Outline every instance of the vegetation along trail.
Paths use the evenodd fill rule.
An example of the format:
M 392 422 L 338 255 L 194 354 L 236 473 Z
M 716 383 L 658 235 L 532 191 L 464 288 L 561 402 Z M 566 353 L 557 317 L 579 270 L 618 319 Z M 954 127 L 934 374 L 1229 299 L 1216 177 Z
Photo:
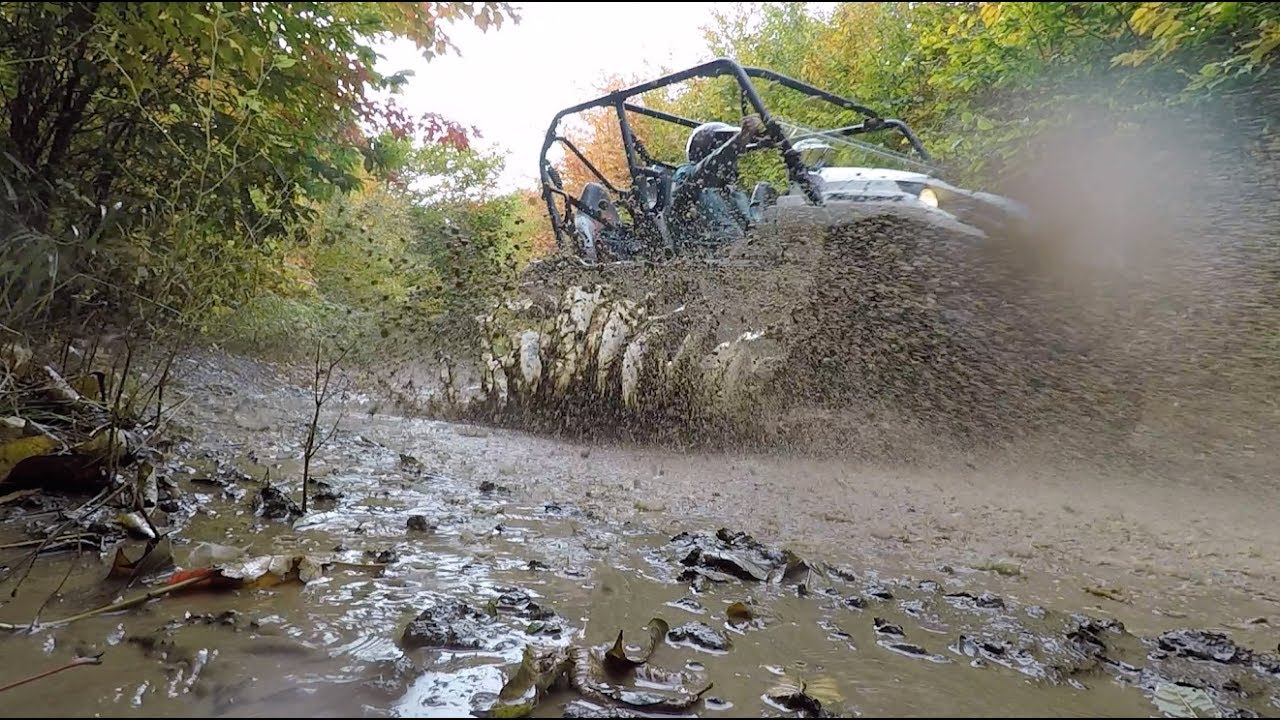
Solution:
M 727 58 L 848 97 L 907 123 L 933 152 L 928 177 L 880 166 L 913 151 L 905 136 L 875 137 L 857 110 L 802 99 L 762 80 L 754 89 L 771 119 L 738 170 L 743 187 L 764 181 L 784 190 L 740 240 L 708 253 L 665 249 L 621 262 L 585 252 L 621 252 L 615 236 L 555 233 L 544 189 L 558 221 L 591 182 L 628 190 L 636 162 L 682 164 L 690 129 L 668 115 L 749 125 L 736 79 L 710 76 L 644 95 L 625 134 L 612 103 L 559 130 L 580 152 L 552 158 L 545 185 L 507 189 L 508 152 L 539 145 L 554 107 L 527 138 L 493 137 L 423 107 L 433 75 L 404 76 L 376 57 L 394 41 L 418 58 L 504 54 L 559 13 L 554 4 L 458 3 L 0 3 L 0 85 L 0 611 L 0 713 L 6 716 L 709 717 L 1003 716 L 1280 717 L 1280 507 L 1274 502 L 1280 418 L 1280 193 L 1274 73 L 1280 13 L 1267 3 L 724 3 L 703 12 L 704 59 Z M 975 228 L 946 212 L 954 199 L 1008 197 L 1027 209 L 1028 225 Z M 777 146 L 855 122 L 795 155 L 825 181 L 826 204 L 813 205 Z M 614 92 L 682 67 L 573 78 Z M 657 209 L 606 192 L 637 228 Z

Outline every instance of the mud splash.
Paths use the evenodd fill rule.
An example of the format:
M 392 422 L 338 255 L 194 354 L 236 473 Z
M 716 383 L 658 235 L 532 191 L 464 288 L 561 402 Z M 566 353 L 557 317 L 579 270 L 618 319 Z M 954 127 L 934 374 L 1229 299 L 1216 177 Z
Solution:
M 621 629 L 631 638 L 655 616 L 671 627 L 651 658 L 661 668 L 702 676 L 712 685 L 685 716 L 791 715 L 800 704 L 778 686 L 800 682 L 821 696 L 820 712 L 841 715 L 1152 715 L 1174 680 L 1200 687 L 1218 712 L 1269 715 L 1280 709 L 1280 669 L 1274 656 L 1193 627 L 1130 635 L 1118 621 L 1045 596 L 997 592 L 978 574 L 926 567 L 886 571 L 851 553 L 791 552 L 691 513 L 658 507 L 679 498 L 657 492 L 645 507 L 625 507 L 603 477 L 577 486 L 545 471 L 552 445 L 514 434 L 500 439 L 512 451 L 502 459 L 488 456 L 488 431 L 375 413 L 354 413 L 322 459 L 323 500 L 301 519 L 253 511 L 267 469 L 285 495 L 297 496 L 297 460 L 309 398 L 254 368 L 222 360 L 186 366 L 187 383 L 202 393 L 186 420 L 199 429 L 200 443 L 174 449 L 185 461 L 165 471 L 185 509 L 170 514 L 178 563 L 209 542 L 245 548 L 252 554 L 325 556 L 342 561 L 308 584 L 168 597 L 139 609 L 3 637 L 10 674 L 59 664 L 73 655 L 104 652 L 102 665 L 63 673 L 5 692 L 6 707 L 22 714 L 144 716 L 483 716 L 529 646 L 544 651 L 611 644 Z M 4 621 L 27 622 L 51 594 L 41 617 L 63 617 L 111 599 L 120 589 L 103 583 L 108 557 L 49 555 L 0 613 Z M 558 687 L 535 708 L 534 716 L 601 716 L 600 701 Z M 27 513 L 10 509 L 2 526 L 5 543 L 22 537 Z M 248 394 L 227 402 L 209 390 L 220 383 Z M 204 458 L 197 448 L 210 442 L 220 451 Z

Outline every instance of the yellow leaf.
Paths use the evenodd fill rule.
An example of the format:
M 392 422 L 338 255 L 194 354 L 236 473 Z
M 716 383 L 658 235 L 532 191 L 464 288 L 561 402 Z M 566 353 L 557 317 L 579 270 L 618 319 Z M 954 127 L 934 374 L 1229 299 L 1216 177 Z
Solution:
M 13 467 L 27 458 L 52 453 L 58 446 L 58 441 L 53 437 L 46 435 L 39 435 L 15 440 L 0 446 L 0 478 L 7 478 Z
M 1280 46 L 1280 26 L 1264 34 L 1264 36 L 1258 40 L 1256 45 L 1250 54 L 1250 59 L 1252 63 L 1258 63 L 1268 54 Z
M 980 8 L 979 13 L 983 24 L 989 27 L 993 25 L 999 20 L 1001 13 L 1001 7 L 1000 3 L 994 2 L 985 2 L 980 4 Z

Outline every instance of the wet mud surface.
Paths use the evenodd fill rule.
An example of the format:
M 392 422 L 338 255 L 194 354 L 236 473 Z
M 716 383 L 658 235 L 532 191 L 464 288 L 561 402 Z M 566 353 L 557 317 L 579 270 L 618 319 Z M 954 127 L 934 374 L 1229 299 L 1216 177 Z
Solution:
M 531 711 L 536 717 L 738 716 L 1158 716 L 1201 705 L 1222 716 L 1280 716 L 1280 658 L 1276 657 L 1277 573 L 1268 545 L 1274 512 L 1231 493 L 1205 488 L 1199 523 L 1174 523 L 1163 511 L 1198 501 L 1195 492 L 1101 482 L 1092 495 L 1062 479 L 1019 480 L 1017 474 L 952 480 L 793 459 L 676 455 L 618 447 L 573 445 L 502 431 L 385 414 L 375 404 L 353 397 L 332 443 L 320 453 L 307 514 L 296 507 L 310 396 L 257 364 L 202 356 L 182 364 L 182 391 L 195 395 L 181 418 L 193 434 L 159 470 L 174 560 L 182 570 L 207 565 L 219 546 L 325 563 L 306 583 L 173 594 L 132 610 L 2 635 L 6 682 L 100 651 L 103 664 L 59 673 L 0 694 L 5 716 L 458 717 L 487 715 L 529 648 L 537 658 L 569 668 Z M 43 555 L 14 598 L 6 583 L 0 621 L 19 624 L 41 619 L 63 618 L 159 584 L 165 573 L 125 583 L 107 579 L 114 549 Z M 666 626 L 645 661 L 615 677 L 592 665 L 623 634 L 633 658 L 656 618 Z M 22 541 L 41 506 L 0 507 L 0 544 Z M 122 543 L 131 558 L 144 546 L 141 539 Z M 21 552 L 5 550 L 0 565 L 16 561 Z

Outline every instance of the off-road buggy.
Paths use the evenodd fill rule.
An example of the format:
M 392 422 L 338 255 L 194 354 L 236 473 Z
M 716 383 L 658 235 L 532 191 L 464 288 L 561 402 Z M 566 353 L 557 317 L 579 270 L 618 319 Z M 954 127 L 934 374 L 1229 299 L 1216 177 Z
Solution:
M 1071 373 L 1090 357 L 1064 338 L 1066 323 L 1040 313 L 1046 304 L 1015 237 L 1028 217 L 1022 206 L 1007 198 L 950 184 L 907 123 L 786 76 L 720 59 L 565 109 L 553 118 L 540 157 L 542 195 L 560 251 L 525 267 L 516 291 L 477 319 L 476 344 L 449 358 L 449 398 L 469 416 L 554 432 L 600 431 L 638 436 L 734 438 L 755 445 L 770 437 L 790 443 L 824 434 L 855 446 L 885 439 L 910 446 L 914 431 L 930 439 L 939 427 L 965 435 L 1005 436 L 1034 430 L 1031 419 L 1050 417 L 1046 405 L 1093 405 L 1078 393 Z M 748 153 L 772 153 L 776 185 L 756 184 L 751 196 L 762 212 L 742 241 L 705 248 L 669 231 L 673 175 L 685 157 L 655 157 L 633 126 L 673 124 L 686 134 L 712 118 L 685 118 L 642 105 L 636 96 L 682 81 L 724 75 L 736 84 L 743 116 L 756 113 L 766 129 Z M 609 179 L 559 130 L 562 119 L 601 107 L 616 116 L 630 177 Z M 756 83 L 773 83 L 846 114 L 849 122 L 830 128 L 809 128 L 770 112 Z M 577 158 L 593 176 L 582 188 L 566 188 L 549 155 L 556 145 Z
M 694 79 L 726 76 L 737 84 L 743 114 L 755 113 L 765 122 L 765 137 L 749 146 L 747 153 L 777 153 L 787 173 L 786 187 L 778 188 L 762 181 L 752 189 L 752 204 L 763 207 L 828 207 L 837 216 L 842 206 L 867 204 L 890 205 L 926 210 L 937 221 L 951 227 L 958 222 L 979 233 L 1001 232 L 1012 222 L 1025 222 L 1026 212 L 1018 203 L 997 195 L 964 189 L 943 180 L 941 171 L 911 128 L 901 120 L 882 117 L 873 109 L 783 75 L 722 58 L 562 110 L 553 119 L 545 137 L 540 160 L 542 191 L 558 246 L 590 262 L 676 256 L 701 248 L 669 231 L 673 174 L 685 158 L 654 157 L 634 129 L 634 114 L 692 129 L 723 118 L 688 118 L 649 108 L 636 101 L 645 94 Z M 564 119 L 601 108 L 615 113 L 628 167 L 630 186 L 619 186 L 606 177 L 561 130 Z M 828 128 L 801 127 L 771 113 L 751 80 L 777 84 L 818 105 L 830 106 L 853 122 Z M 556 146 L 575 156 L 596 179 L 579 189 L 564 187 L 549 155 Z M 881 139 L 887 134 L 900 139 L 909 152 L 898 152 L 885 142 L 861 142 L 857 136 Z M 873 160 L 866 164 L 849 164 L 853 158 Z

